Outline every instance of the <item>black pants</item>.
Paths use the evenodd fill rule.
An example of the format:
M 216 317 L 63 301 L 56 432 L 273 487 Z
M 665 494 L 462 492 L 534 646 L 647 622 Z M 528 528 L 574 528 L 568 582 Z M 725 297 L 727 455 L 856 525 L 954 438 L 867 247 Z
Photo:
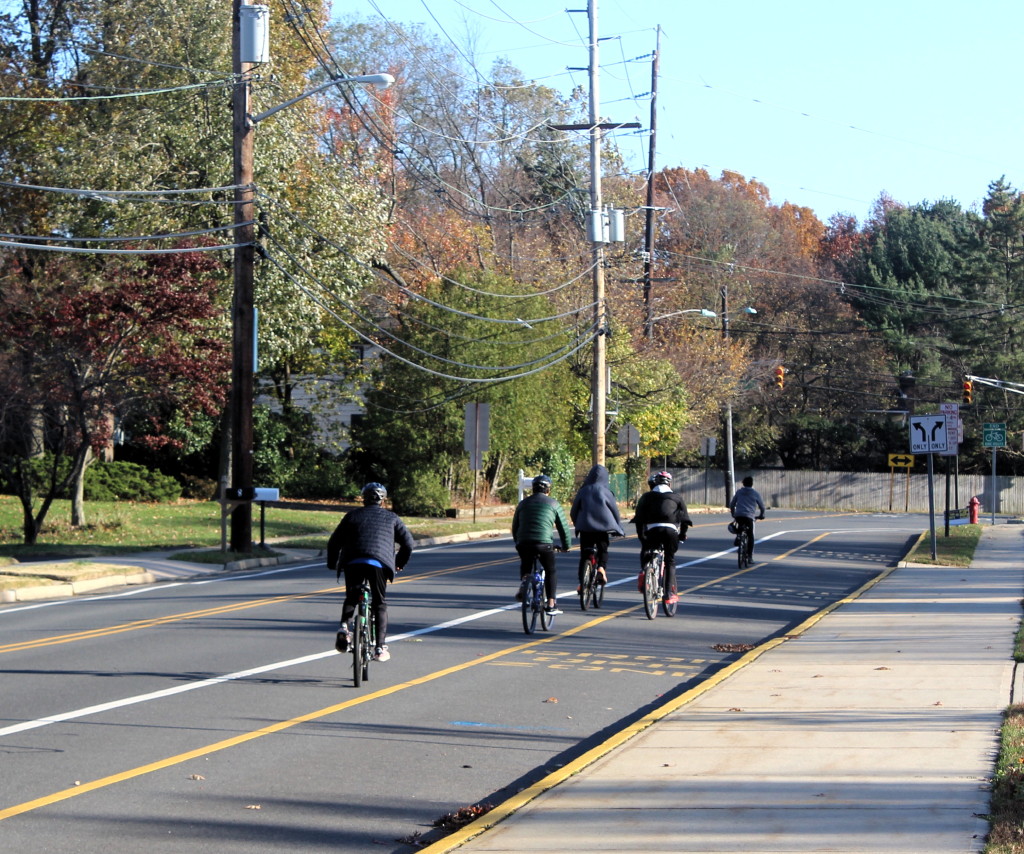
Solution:
M 679 534 L 674 528 L 664 527 L 651 527 L 645 533 L 641 555 L 641 568 L 646 564 L 651 553 L 660 546 L 664 549 L 665 579 L 665 587 L 666 595 L 677 592 L 676 584 L 675 557 L 679 542 Z
M 581 553 L 578 573 L 579 583 L 582 584 L 584 567 L 588 561 L 586 553 L 588 549 L 594 549 L 597 567 L 604 567 L 607 571 L 607 560 L 609 544 L 609 532 L 596 532 L 580 531 L 579 536 Z
M 532 574 L 534 557 L 538 557 L 545 573 L 545 587 L 547 596 L 550 601 L 556 599 L 556 566 L 554 545 L 550 543 L 542 543 L 526 542 L 515 545 L 521 559 L 520 570 L 520 577 L 521 581 Z
M 346 626 L 353 617 L 361 597 L 361 585 L 364 578 L 369 580 L 371 591 L 371 609 L 376 625 L 378 646 L 384 646 L 388 625 L 386 594 L 386 587 L 389 573 L 385 568 L 363 563 L 348 564 L 344 569 L 346 593 L 341 614 L 341 625 Z

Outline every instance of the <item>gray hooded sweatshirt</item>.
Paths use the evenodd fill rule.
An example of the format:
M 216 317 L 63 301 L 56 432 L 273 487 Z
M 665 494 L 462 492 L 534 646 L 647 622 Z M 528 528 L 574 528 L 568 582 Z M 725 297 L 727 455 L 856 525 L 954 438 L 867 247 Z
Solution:
M 577 532 L 604 533 L 612 532 L 620 536 L 625 536 L 616 500 L 608 485 L 609 481 L 609 471 L 602 465 L 593 466 L 575 497 L 570 512 L 570 517 Z

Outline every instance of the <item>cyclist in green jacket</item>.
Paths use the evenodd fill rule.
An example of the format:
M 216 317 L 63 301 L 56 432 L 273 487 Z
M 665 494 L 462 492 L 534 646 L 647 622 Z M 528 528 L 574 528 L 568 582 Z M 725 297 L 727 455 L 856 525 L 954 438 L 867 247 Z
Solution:
M 552 616 L 563 613 L 557 609 L 556 594 L 556 565 L 553 532 L 557 531 L 560 542 L 559 550 L 568 551 L 570 543 L 569 523 L 560 504 L 550 497 L 551 479 L 541 474 L 532 481 L 533 494 L 522 500 L 515 510 L 512 525 L 512 534 L 521 560 L 520 571 L 521 585 L 515 599 L 521 601 L 524 594 L 525 582 L 532 573 L 534 558 L 538 558 L 545 572 L 545 584 L 548 601 L 547 613 Z

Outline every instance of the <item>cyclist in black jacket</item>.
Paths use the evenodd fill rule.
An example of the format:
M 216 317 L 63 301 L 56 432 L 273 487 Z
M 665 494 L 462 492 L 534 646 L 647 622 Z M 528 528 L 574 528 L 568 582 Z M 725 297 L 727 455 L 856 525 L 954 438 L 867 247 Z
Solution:
M 643 568 L 652 552 L 659 546 L 663 547 L 665 558 L 665 588 L 664 601 L 670 605 L 678 601 L 675 567 L 675 555 L 680 541 L 685 541 L 687 528 L 693 524 L 682 496 L 671 490 L 671 474 L 666 471 L 660 471 L 650 476 L 648 483 L 652 490 L 643 495 L 637 503 L 633 520 L 641 543 L 641 570 L 637 585 L 643 590 Z
M 387 622 L 386 585 L 407 564 L 414 546 L 413 537 L 399 516 L 381 506 L 388 493 L 383 485 L 373 481 L 362 488 L 364 506 L 345 515 L 329 539 L 327 553 L 327 566 L 345 574 L 346 593 L 335 648 L 342 653 L 349 649 L 351 641 L 350 621 L 358 604 L 363 578 L 369 579 L 372 598 L 371 606 L 377 626 L 377 645 L 375 656 L 378 661 L 389 661 L 390 655 L 386 642 Z

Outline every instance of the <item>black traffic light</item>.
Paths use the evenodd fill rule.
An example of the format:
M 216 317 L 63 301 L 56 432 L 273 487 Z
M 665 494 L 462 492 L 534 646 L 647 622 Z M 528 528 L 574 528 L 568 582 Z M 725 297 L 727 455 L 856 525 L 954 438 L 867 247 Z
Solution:
M 973 383 L 970 379 L 963 382 L 963 404 L 968 405 L 973 404 Z
M 783 390 L 785 383 L 785 368 L 780 365 L 774 369 L 774 384 L 778 389 Z

